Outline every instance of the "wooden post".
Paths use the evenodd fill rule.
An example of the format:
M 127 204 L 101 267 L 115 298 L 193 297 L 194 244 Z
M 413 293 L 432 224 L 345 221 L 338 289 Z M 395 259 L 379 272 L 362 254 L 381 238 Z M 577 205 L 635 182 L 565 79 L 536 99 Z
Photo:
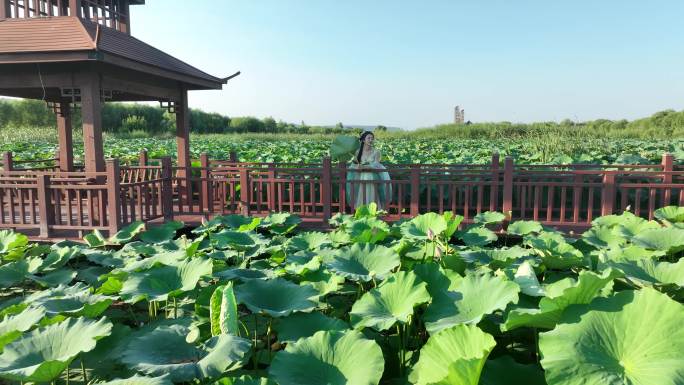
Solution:
M 181 202 L 185 201 L 188 202 L 189 208 L 192 212 L 192 205 L 190 193 L 190 169 L 191 165 L 189 141 L 190 118 L 188 106 L 187 93 L 187 89 L 181 88 L 180 92 L 181 97 L 176 103 L 176 131 L 177 153 L 177 165 L 179 168 L 178 177 L 183 179 L 178 181 L 179 198 Z
M 673 171 L 673 167 L 674 159 L 673 155 L 665 152 L 662 156 L 662 165 L 664 174 L 663 175 L 663 184 L 672 184 L 672 174 L 668 174 Z M 672 192 L 670 188 L 665 188 L 661 193 L 661 207 L 664 207 L 670 205 L 671 195 Z
M 59 102 L 59 113 L 56 114 L 57 121 L 59 146 L 58 151 L 59 170 L 70 172 L 74 170 L 73 157 L 72 119 L 71 118 L 70 104 L 67 102 Z
M 119 20 L 119 30 L 124 33 L 126 33 L 130 35 L 131 31 L 130 24 L 130 16 L 129 1 L 125 1 L 121 3 L 122 5 L 121 13 L 126 16 L 123 16 L 122 20 Z
M 7 18 L 10 18 L 11 14 L 10 5 L 9 0 L 0 0 L 0 20 L 3 20 Z
M 324 224 L 327 224 L 329 219 L 331 218 L 331 214 L 332 208 L 331 209 L 332 193 L 332 175 L 331 157 L 324 157 L 322 163 L 321 192 L 321 198 L 323 209 L 323 218 Z
M 506 216 L 509 221 L 512 219 L 513 197 L 513 176 L 514 166 L 513 157 L 507 156 L 504 161 L 504 168 L 503 191 L 503 201 L 502 208 L 503 212 Z
M 162 211 L 165 221 L 169 221 L 173 219 L 173 198 L 172 175 L 172 165 L 170 157 L 166 156 L 161 158 L 161 166 L 162 188 L 161 199 Z
M 267 191 L 267 206 L 270 211 L 276 211 L 277 208 L 275 196 L 276 196 L 276 183 L 275 181 L 276 177 L 276 173 L 275 166 L 272 162 L 268 165 L 267 178 L 268 179 L 266 193 Z
M 207 153 L 202 153 L 200 156 L 201 169 L 200 173 L 201 177 L 201 201 L 205 211 L 210 214 L 213 210 L 213 204 L 211 188 L 212 186 L 210 178 L 210 165 L 209 158 Z
M 419 215 L 420 207 L 420 165 L 412 165 L 410 172 L 411 195 L 410 206 L 410 215 L 413 217 Z
M 490 211 L 496 211 L 498 208 L 498 200 L 499 180 L 500 182 L 499 173 L 499 165 L 500 161 L 499 154 L 495 152 L 492 156 L 491 166 L 492 178 L 490 193 Z
M 347 180 L 347 164 L 343 162 L 339 162 L 340 175 L 339 190 L 339 211 L 344 214 L 346 211 L 346 202 Z
M 55 213 L 53 207 L 50 186 L 50 176 L 45 174 L 40 174 L 37 178 L 37 188 L 40 222 L 40 237 L 45 238 L 50 238 L 52 231 L 51 227 L 54 223 L 54 217 Z
M 245 216 L 249 216 L 250 212 L 250 201 L 251 203 L 250 194 L 251 190 L 249 176 L 249 169 L 245 167 L 241 167 L 239 170 L 240 180 L 240 194 L 241 214 Z
M 613 214 L 614 205 L 615 197 L 615 174 L 608 171 L 604 174 L 603 181 L 602 191 L 601 214 L 603 216 Z
M 82 18 L 81 11 L 82 7 L 81 2 L 81 0 L 69 0 L 69 16 Z
M 238 159 L 236 151 L 230 151 L 229 156 L 229 161 L 233 163 L 239 162 L 238 161 Z
M 14 170 L 12 153 L 11 151 L 7 151 L 3 153 L 3 170 L 6 171 L 12 171 Z
M 146 149 L 142 149 L 139 154 L 139 166 L 147 166 L 148 164 L 148 154 Z
M 107 212 L 109 235 L 111 236 L 118 232 L 121 226 L 121 202 L 120 173 L 120 168 L 118 159 L 108 159 L 106 162 L 107 184 Z M 138 213 L 138 217 L 142 218 L 144 213 Z M 139 195 L 138 199 L 143 199 Z
M 101 113 L 102 105 L 100 95 L 99 79 L 94 74 L 87 83 L 81 87 L 81 109 L 83 124 L 83 132 L 85 163 L 85 172 L 100 172 L 104 171 L 104 160 Z

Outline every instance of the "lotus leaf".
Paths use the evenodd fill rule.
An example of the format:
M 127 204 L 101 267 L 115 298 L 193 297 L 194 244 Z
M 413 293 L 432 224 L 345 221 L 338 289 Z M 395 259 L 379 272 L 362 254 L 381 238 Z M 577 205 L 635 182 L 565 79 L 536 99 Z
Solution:
M 618 225 L 618 226 L 612 229 L 617 234 L 627 239 L 630 239 L 636 236 L 642 232 L 649 229 L 656 229 L 662 227 L 658 222 L 654 221 L 648 221 L 638 217 L 634 219 Z
M 289 239 L 288 245 L 288 249 L 293 251 L 304 250 L 316 251 L 322 248 L 327 246 L 331 246 L 331 242 L 327 234 L 319 232 L 308 232 L 299 234 Z
M 42 275 L 38 276 L 36 275 L 30 274 L 26 277 L 36 282 L 40 285 L 44 287 L 51 287 L 61 285 L 65 285 L 69 283 L 77 276 L 77 272 L 73 270 L 66 268 L 61 269 L 52 271 L 47 274 Z
M 526 249 L 519 246 L 514 246 L 509 248 L 472 250 L 463 252 L 462 251 L 461 256 L 466 262 L 471 263 L 487 264 L 494 269 L 507 267 L 522 258 L 532 255 L 533 253 L 530 249 Z
M 2 259 L 7 259 L 8 254 L 20 253 L 24 250 L 28 243 L 28 238 L 26 235 L 9 230 L 0 230 L 0 256 L 2 256 Z
M 452 270 L 446 270 L 441 268 L 441 266 L 435 263 L 421 263 L 413 266 L 413 270 L 420 280 L 427 284 L 426 289 L 430 293 L 431 297 L 435 297 L 446 292 L 455 290 L 461 282 L 462 278 L 460 275 Z
M 330 155 L 332 159 L 345 163 L 351 160 L 355 155 L 357 153 L 360 146 L 360 142 L 358 138 L 351 136 L 341 135 L 337 135 L 333 140 L 330 147 Z
M 572 306 L 565 310 L 558 326 L 553 330 L 540 335 L 539 346 L 542 356 L 541 363 L 544 368 L 547 382 L 551 384 L 564 385 L 646 384 L 673 385 L 684 383 L 684 369 L 681 354 L 684 349 L 684 306 L 649 287 L 638 291 L 625 290 L 607 298 L 597 298 L 588 305 Z
M 607 227 L 594 227 L 582 234 L 582 239 L 587 243 L 599 249 L 602 248 L 610 248 L 619 247 L 625 244 L 628 241 L 623 237 L 614 233 L 612 229 Z
M 473 227 L 465 231 L 459 233 L 459 238 L 468 246 L 484 246 L 493 242 L 498 239 L 495 233 L 487 228 L 481 227 Z
M 420 351 L 420 356 L 409 377 L 410 383 L 418 385 L 449 385 L 453 384 L 466 385 L 477 385 L 483 368 L 489 354 L 496 344 L 494 338 L 474 325 L 457 325 L 432 335 Z
M 237 302 L 234 293 L 232 282 L 218 287 L 217 287 L 211 297 L 210 302 L 210 307 L 211 331 L 213 336 L 221 334 L 226 334 L 239 335 L 238 325 L 239 319 L 237 308 Z
M 665 221 L 672 223 L 677 223 L 684 222 L 684 207 L 671 206 L 667 206 L 656 210 L 654 213 L 655 217 L 660 220 Z
M 679 286 L 684 286 L 684 257 L 676 263 L 662 262 L 658 262 L 651 259 L 642 259 L 630 261 L 618 262 L 608 262 L 606 265 L 622 271 L 629 278 L 653 284 L 673 284 Z
M 267 378 L 261 377 L 255 377 L 247 375 L 244 375 L 237 378 L 222 378 L 211 385 L 278 385 L 271 380 Z
M 587 304 L 602 293 L 605 288 L 612 283 L 614 279 L 622 276 L 621 272 L 612 269 L 608 269 L 599 274 L 588 271 L 581 271 L 577 282 L 569 281 L 564 281 L 552 286 L 547 287 L 547 297 L 540 299 L 539 309 L 514 309 L 509 313 L 505 323 L 502 327 L 504 331 L 526 326 L 547 329 L 552 329 L 560 319 L 565 309 L 572 304 Z
M 69 318 L 62 322 L 33 330 L 6 346 L 0 358 L 0 377 L 16 381 L 48 382 L 53 380 L 63 372 L 75 357 L 84 352 L 88 352 L 94 349 L 97 341 L 111 333 L 112 325 L 105 317 L 95 322 L 82 317 L 78 318 Z
M 649 229 L 644 231 L 632 238 L 632 242 L 636 245 L 646 249 L 662 251 L 668 254 L 672 254 L 684 250 L 684 229 L 672 227 L 667 228 Z
M 320 296 L 322 296 L 339 291 L 341 286 L 344 282 L 344 278 L 338 275 L 323 269 L 319 269 L 312 272 L 306 272 L 302 277 L 301 285 L 309 285 L 313 287 L 318 291 Z
M 269 242 L 261 235 L 253 232 L 244 232 L 228 230 L 224 230 L 218 233 L 214 233 L 210 234 L 210 239 L 217 249 L 223 249 L 230 248 L 241 251 L 244 251 L 250 248 L 262 246 Z
M 349 233 L 352 241 L 360 243 L 372 243 L 374 244 L 383 241 L 389 234 L 389 227 L 385 221 L 374 217 L 363 217 L 358 219 L 354 219 L 349 225 Z
M 625 211 L 621 214 L 615 214 L 602 216 L 597 218 L 592 221 L 592 226 L 607 227 L 612 228 L 625 223 L 641 219 L 629 211 Z
M 517 303 L 520 288 L 517 284 L 502 277 L 489 274 L 480 274 L 468 273 L 455 290 L 435 297 L 425 313 L 424 318 L 427 330 L 431 335 L 456 324 L 476 324 L 486 315 L 498 310 L 504 310 L 509 303 Z
M 582 252 L 563 240 L 562 238 L 551 233 L 544 233 L 537 237 L 527 239 L 526 242 L 538 252 L 542 259 L 543 264 L 550 269 L 562 270 L 584 265 L 587 263 Z
M 296 313 L 279 320 L 275 327 L 278 336 L 278 340 L 282 342 L 294 342 L 301 338 L 310 337 L 319 331 L 344 331 L 350 328 L 346 322 L 336 318 L 331 318 L 319 312 L 313 312 L 311 313 Z
M 514 275 L 514 282 L 519 285 L 523 294 L 536 297 L 543 297 L 545 293 L 538 280 L 533 267 L 528 261 L 524 261 L 517 269 Z
M 88 286 L 79 282 L 72 286 L 61 285 L 55 288 L 34 293 L 27 297 L 24 302 L 32 306 L 44 309 L 47 315 L 52 316 L 60 314 L 75 316 L 96 317 L 106 310 L 111 304 L 114 298 L 107 296 L 92 293 Z
M 134 303 L 145 298 L 149 301 L 161 301 L 166 300 L 169 296 L 173 297 L 183 292 L 193 290 L 201 277 L 206 275 L 210 275 L 212 271 L 212 263 L 211 259 L 196 258 L 173 266 L 169 266 L 163 265 L 139 272 L 134 272 L 130 274 L 124 283 L 120 294 L 128 301 Z
M 446 222 L 447 226 L 444 232 L 445 237 L 447 240 L 450 239 L 457 230 L 462 221 L 463 221 L 464 217 L 460 215 L 457 215 L 450 211 L 445 211 L 442 215 Z
M 164 375 L 157 377 L 149 377 L 134 375 L 135 376 L 125 379 L 116 379 L 111 381 L 98 383 L 95 385 L 173 385 L 173 383 L 168 375 Z
M 398 254 L 393 250 L 387 247 L 380 245 L 354 243 L 351 247 L 345 247 L 337 251 L 333 260 L 327 264 L 329 269 L 342 276 L 357 281 L 370 281 L 375 278 L 382 280 L 395 268 L 401 263 Z
M 274 317 L 283 317 L 295 312 L 308 312 L 314 309 L 317 304 L 313 301 L 319 294 L 313 287 L 306 285 L 301 286 L 280 278 L 265 281 L 259 280 L 251 280 L 235 288 L 235 293 L 239 302 L 244 304 L 254 313 L 258 313 L 262 312 Z
M 447 228 L 447 223 L 444 217 L 436 213 L 426 213 L 415 217 L 409 221 L 402 224 L 401 231 L 404 236 L 418 240 L 432 240 L 440 236 Z
M 253 279 L 265 279 L 272 278 L 274 274 L 271 270 L 249 269 L 237 268 L 233 268 L 213 273 L 213 276 L 218 278 L 221 280 L 238 280 L 245 281 Z
M 120 230 L 115 234 L 108 239 L 108 243 L 116 245 L 119 245 L 127 243 L 131 241 L 146 228 L 144 222 L 136 221 L 125 227 Z
M 152 243 L 161 243 L 172 239 L 176 236 L 176 231 L 184 226 L 184 223 L 179 221 L 171 221 L 159 226 L 154 226 L 141 233 L 139 237 L 143 242 Z
M 506 230 L 509 234 L 518 235 L 527 235 L 533 233 L 539 233 L 543 231 L 543 227 L 539 222 L 535 221 L 516 221 L 510 224 L 509 224 Z
M 136 370 L 148 375 L 157 376 L 168 374 L 173 382 L 187 382 L 198 379 L 214 378 L 220 376 L 223 372 L 237 369 L 243 365 L 251 346 L 248 340 L 227 334 L 222 334 L 211 338 L 203 344 L 198 346 L 186 342 L 186 336 L 189 330 L 185 325 L 174 324 L 157 326 L 154 330 L 140 333 L 131 339 L 121 359 L 123 363 Z
M 378 385 L 384 370 L 384 358 L 381 350 L 375 341 L 365 339 L 361 333 L 356 331 L 341 332 L 337 331 L 319 331 L 311 337 L 301 339 L 292 344 L 288 344 L 285 350 L 278 352 L 272 362 L 269 372 L 270 376 L 280 385 L 345 385 L 349 384 L 360 385 Z
M 387 330 L 398 322 L 406 324 L 413 313 L 416 306 L 426 303 L 432 298 L 426 289 L 426 283 L 421 281 L 413 272 L 400 271 L 390 276 L 378 287 L 371 290 L 363 295 L 353 306 L 349 314 L 352 325 L 356 328 L 370 327 L 380 331 Z
M 5 264 L 0 267 L 0 287 L 7 288 L 12 286 L 23 281 L 26 277 L 29 271 L 29 265 L 28 260 L 22 259 L 16 261 Z
M 474 218 L 474 223 L 485 225 L 494 224 L 499 223 L 505 220 L 505 215 L 499 212 L 487 211 L 476 215 Z
M 295 215 L 288 213 L 271 213 L 262 220 L 260 226 L 268 229 L 271 233 L 276 234 L 285 234 L 289 233 L 295 229 L 300 222 L 301 224 L 301 218 Z
M 44 309 L 34 308 L 28 308 L 17 314 L 5 316 L 0 323 L 0 353 L 3 351 L 3 347 L 7 344 L 21 336 L 22 332 L 26 331 L 38 323 L 45 315 Z

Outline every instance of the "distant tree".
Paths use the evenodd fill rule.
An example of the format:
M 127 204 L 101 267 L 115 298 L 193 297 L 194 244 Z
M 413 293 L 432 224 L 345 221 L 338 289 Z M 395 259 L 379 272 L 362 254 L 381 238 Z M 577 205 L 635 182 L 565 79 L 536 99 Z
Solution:
M 377 127 L 376 125 L 375 131 L 385 132 L 387 131 L 387 127 L 383 125 L 378 125 Z
M 335 128 L 339 130 L 343 130 L 345 128 L 342 122 L 338 122 L 335 127 Z
M 277 132 L 277 124 L 275 120 L 271 117 L 263 118 L 264 132 L 273 133 Z

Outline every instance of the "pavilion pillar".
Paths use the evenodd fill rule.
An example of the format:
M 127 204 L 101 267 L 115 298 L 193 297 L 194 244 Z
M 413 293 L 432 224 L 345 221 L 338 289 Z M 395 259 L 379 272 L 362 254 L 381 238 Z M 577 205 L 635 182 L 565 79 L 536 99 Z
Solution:
M 103 172 L 105 168 L 103 145 L 102 128 L 101 114 L 102 104 L 100 97 L 100 90 L 98 78 L 94 76 L 81 87 L 81 109 L 83 125 L 83 129 L 85 172 Z
M 179 182 L 178 189 L 180 200 L 188 203 L 190 210 L 192 210 L 191 194 L 189 181 L 191 164 L 189 140 L 190 118 L 187 95 L 187 90 L 183 87 L 180 91 L 180 98 L 176 103 L 175 109 L 176 119 L 177 162 Z
M 11 15 L 10 4 L 9 0 L 0 0 L 0 20 L 3 20 L 7 18 L 10 18 Z
M 81 17 L 81 9 L 82 7 L 81 0 L 69 0 L 69 14 L 70 16 Z
M 74 171 L 73 158 L 72 122 L 71 116 L 70 105 L 68 102 L 59 102 L 59 111 L 57 114 L 57 124 L 58 130 L 59 150 L 58 154 L 59 162 L 59 167 L 60 171 L 65 171 L 69 172 Z

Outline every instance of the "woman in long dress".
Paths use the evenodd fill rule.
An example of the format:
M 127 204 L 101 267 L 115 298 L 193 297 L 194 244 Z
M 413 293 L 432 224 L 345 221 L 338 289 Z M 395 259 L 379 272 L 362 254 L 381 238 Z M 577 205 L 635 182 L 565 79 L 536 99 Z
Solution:
M 352 210 L 375 201 L 379 210 L 385 210 L 392 197 L 392 190 L 389 173 L 381 170 L 387 170 L 380 162 L 381 156 L 380 152 L 373 147 L 375 137 L 371 131 L 364 131 L 358 140 L 361 142 L 359 150 L 349 167 L 350 171 L 347 174 L 347 198 Z M 387 183 L 369 183 L 363 181 L 384 181 Z M 370 169 L 367 171 L 362 171 L 365 169 Z

